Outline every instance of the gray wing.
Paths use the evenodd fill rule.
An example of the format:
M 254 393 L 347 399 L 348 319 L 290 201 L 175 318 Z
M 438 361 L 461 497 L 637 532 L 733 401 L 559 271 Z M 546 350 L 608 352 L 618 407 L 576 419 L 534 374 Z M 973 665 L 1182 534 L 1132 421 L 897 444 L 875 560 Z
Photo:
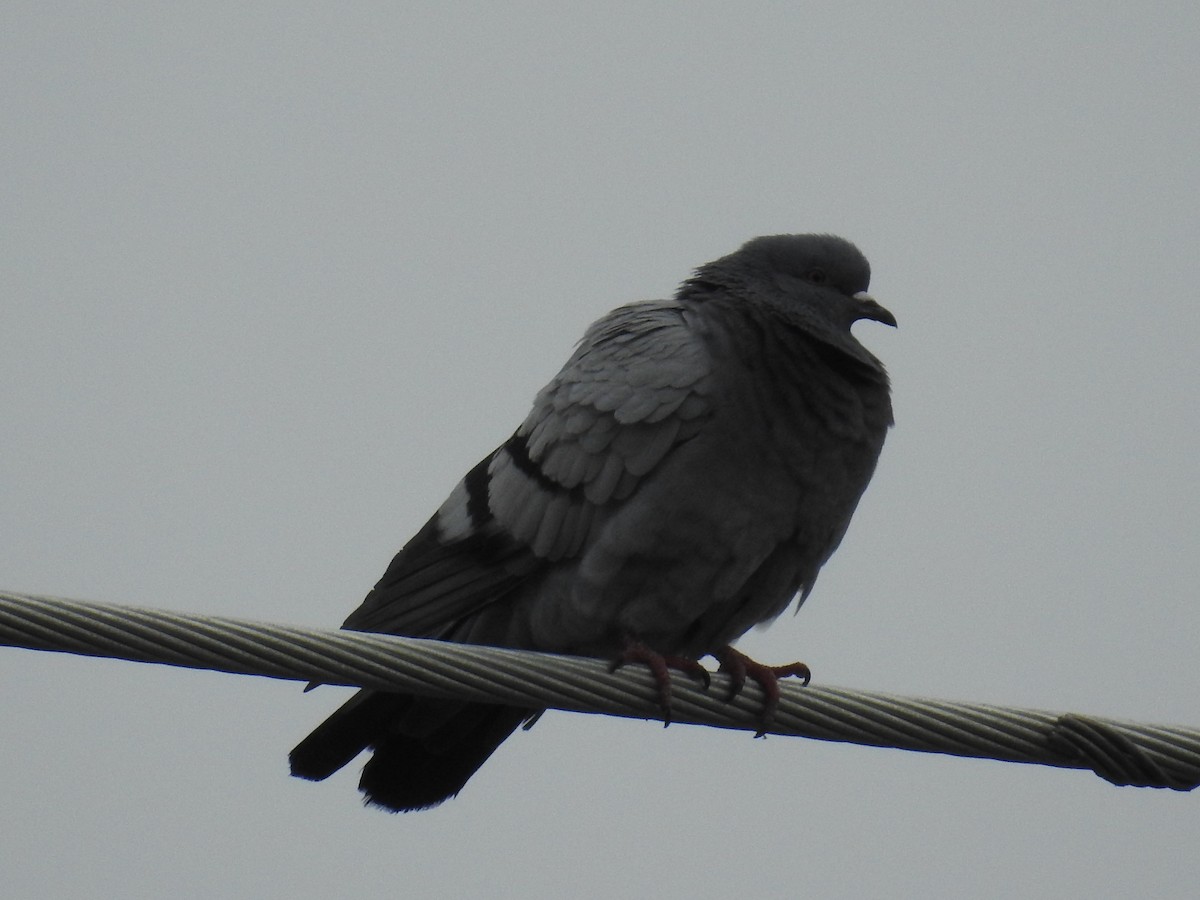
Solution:
M 711 363 L 707 347 L 679 304 L 669 300 L 624 305 L 593 324 L 559 374 L 537 396 L 530 414 L 512 437 L 465 476 L 424 529 L 398 554 L 380 582 L 342 627 L 357 630 L 452 638 L 468 633 L 471 615 L 549 570 L 580 556 L 596 526 L 638 489 L 675 447 L 697 434 L 710 411 Z

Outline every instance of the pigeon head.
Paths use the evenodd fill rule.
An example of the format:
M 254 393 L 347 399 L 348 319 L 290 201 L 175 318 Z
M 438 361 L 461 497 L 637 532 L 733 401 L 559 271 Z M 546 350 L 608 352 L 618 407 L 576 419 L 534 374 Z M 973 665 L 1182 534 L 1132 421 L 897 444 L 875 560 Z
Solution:
M 867 293 L 870 280 L 870 264 L 854 244 L 839 237 L 825 234 L 785 234 L 755 237 L 733 253 L 701 267 L 680 289 L 680 299 L 698 299 L 722 295 L 770 313 L 778 320 L 876 367 L 880 365 L 850 333 L 852 323 L 865 318 L 896 327 L 896 318 Z

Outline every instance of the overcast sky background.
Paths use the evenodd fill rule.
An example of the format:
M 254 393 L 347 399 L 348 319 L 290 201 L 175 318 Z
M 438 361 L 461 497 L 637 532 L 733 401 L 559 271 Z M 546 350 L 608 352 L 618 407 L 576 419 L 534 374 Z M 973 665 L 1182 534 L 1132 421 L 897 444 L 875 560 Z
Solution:
M 873 263 L 872 293 L 899 317 L 898 331 L 862 322 L 855 332 L 891 369 L 897 422 L 851 530 L 802 613 L 747 636 L 740 647 L 763 661 L 807 660 L 820 684 L 1198 725 L 1200 281 L 1200 6 L 1185 4 L 841 3 L 7 4 L 0 33 L 0 422 L 0 587 L 37 593 L 316 626 L 338 625 L 463 473 L 512 430 L 590 321 L 621 302 L 668 295 L 692 268 L 762 233 L 829 230 L 855 240 Z M 1193 897 L 1200 878 L 1200 796 L 1111 786 L 1091 774 L 555 713 L 505 745 L 456 800 L 432 812 L 397 817 L 360 808 L 356 765 L 319 786 L 287 778 L 286 751 L 346 695 L 330 687 L 305 696 L 291 683 L 0 648 L 0 828 L 5 890 L 10 897 L 757 896 Z

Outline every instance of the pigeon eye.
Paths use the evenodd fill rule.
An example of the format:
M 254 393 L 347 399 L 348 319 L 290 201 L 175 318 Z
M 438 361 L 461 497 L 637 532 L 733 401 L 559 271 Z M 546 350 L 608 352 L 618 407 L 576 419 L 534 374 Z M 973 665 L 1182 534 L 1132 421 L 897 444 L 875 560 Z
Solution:
M 812 283 L 820 285 L 828 283 L 829 278 L 828 274 L 823 268 L 814 268 L 807 273 L 807 277 Z

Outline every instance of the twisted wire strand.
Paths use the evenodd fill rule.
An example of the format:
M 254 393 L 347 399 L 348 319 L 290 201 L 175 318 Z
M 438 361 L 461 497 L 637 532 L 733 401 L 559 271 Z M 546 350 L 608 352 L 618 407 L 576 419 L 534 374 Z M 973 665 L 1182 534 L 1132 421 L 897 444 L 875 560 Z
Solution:
M 657 688 L 645 669 L 633 665 L 611 673 L 602 660 L 355 632 L 311 629 L 5 592 L 0 592 L 0 645 L 295 680 L 415 693 L 424 695 L 650 719 L 662 718 Z M 1075 714 L 908 697 L 830 687 L 800 686 L 782 681 L 780 703 L 766 733 L 935 753 L 1092 770 L 1113 784 L 1191 790 L 1200 784 L 1200 729 L 1119 721 Z M 718 672 L 707 690 L 687 677 L 672 680 L 672 722 L 758 731 L 764 694 L 751 680 L 739 696 L 729 701 L 730 678 Z

